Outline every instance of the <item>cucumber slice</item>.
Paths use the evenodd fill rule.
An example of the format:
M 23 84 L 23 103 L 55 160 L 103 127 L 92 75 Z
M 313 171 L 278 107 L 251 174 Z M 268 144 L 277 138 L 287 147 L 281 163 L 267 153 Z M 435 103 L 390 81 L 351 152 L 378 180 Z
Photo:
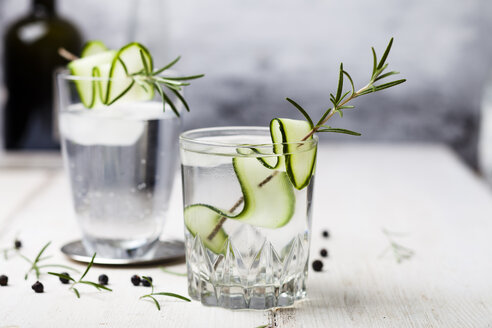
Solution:
M 272 170 L 274 169 L 282 171 L 285 171 L 285 156 L 281 155 L 277 155 L 282 153 L 283 152 L 279 152 L 274 148 L 278 146 L 274 144 L 273 154 L 277 154 L 276 155 L 269 155 L 272 154 L 271 152 L 267 153 L 261 151 L 261 150 L 255 148 L 251 148 L 253 152 L 259 155 L 264 155 L 262 156 L 257 158 L 258 161 L 267 168 Z
M 146 100 L 151 100 L 154 96 L 154 91 L 153 86 L 145 81 L 141 81 L 142 86 L 135 82 L 129 75 L 147 70 L 153 71 L 153 61 L 149 51 L 142 45 L 138 43 L 130 43 L 119 50 L 112 62 L 109 71 L 109 75 L 110 79 L 107 83 L 106 93 L 103 102 L 108 105 L 113 104 L 116 100 L 123 99 L 127 101 Z
M 284 143 L 282 151 L 285 155 L 285 159 L 286 171 L 293 185 L 296 189 L 300 190 L 308 185 L 313 174 L 316 161 L 317 147 L 309 143 L 303 144 L 299 147 L 299 141 L 311 131 L 312 127 L 309 122 L 301 120 L 285 119 L 276 118 L 271 121 L 270 128 L 273 143 Z M 312 140 L 312 135 L 311 137 L 306 140 Z M 275 149 L 276 152 L 281 149 Z
M 285 156 L 282 155 L 284 152 L 283 146 L 277 143 L 283 143 L 283 138 L 281 133 L 279 129 L 273 129 L 270 125 L 270 135 L 272 138 L 272 142 L 274 142 L 273 148 L 273 152 L 266 152 L 254 147 L 249 147 L 250 151 L 260 155 L 264 155 L 256 158 L 264 167 L 274 170 L 285 171 Z
M 68 67 L 72 75 L 83 77 L 92 77 L 96 74 L 98 74 L 95 68 L 104 64 L 111 63 L 116 55 L 116 51 L 105 51 L 100 53 L 75 60 L 69 63 Z M 81 101 L 85 107 L 92 108 L 96 102 L 96 89 L 99 81 L 86 80 L 82 79 L 74 81 L 80 97 Z
M 240 184 L 243 195 L 244 205 L 242 211 L 236 215 L 209 205 L 197 204 L 187 206 L 184 211 L 185 225 L 194 236 L 198 234 L 206 247 L 216 253 L 222 252 L 227 235 L 222 227 L 212 240 L 207 239 L 222 217 L 238 220 L 255 226 L 274 229 L 284 226 L 290 221 L 295 209 L 295 194 L 286 172 L 273 171 L 263 165 L 255 157 L 234 157 L 233 162 L 233 167 Z M 262 183 L 266 179 L 270 180 L 266 183 Z
M 246 157 L 237 157 L 233 159 L 234 169 L 240 183 L 244 200 L 244 207 L 240 214 L 232 218 L 256 226 L 267 228 L 278 228 L 287 224 L 290 220 L 294 212 L 295 204 L 295 198 L 293 189 L 285 172 L 273 171 L 258 162 L 256 158 Z M 265 179 L 269 179 L 268 183 L 264 183 Z
M 100 65 L 96 66 L 93 70 L 93 76 L 99 78 L 103 79 L 93 81 L 95 85 L 94 92 L 95 90 L 94 101 L 94 107 L 101 105 L 104 105 L 104 100 L 107 90 L 109 71 L 110 71 L 111 63 L 107 63 Z
M 241 147 L 236 148 L 237 153 L 243 155 L 252 155 L 256 154 L 260 156 L 255 158 L 264 166 L 269 169 L 273 169 L 277 168 L 280 170 L 284 170 L 281 166 L 279 162 L 279 156 L 277 156 L 275 152 L 270 151 L 266 151 L 262 149 L 261 150 L 250 145 L 245 144 L 240 146 Z
M 211 240 L 207 239 L 212 233 L 223 217 L 233 219 L 259 227 L 275 229 L 286 225 L 292 217 L 295 209 L 295 198 L 293 186 L 300 190 L 308 185 L 313 174 L 316 160 L 317 148 L 315 143 L 298 143 L 312 130 L 312 125 L 308 122 L 300 120 L 284 119 L 272 119 L 270 126 L 271 140 L 275 143 L 273 151 L 278 156 L 272 157 L 233 157 L 233 167 L 240 184 L 243 195 L 244 206 L 240 213 L 236 215 L 212 206 L 203 204 L 196 204 L 188 206 L 184 209 L 185 224 L 187 228 L 194 236 L 198 235 L 208 249 L 216 253 L 224 253 L 227 235 L 222 227 Z M 236 150 L 238 154 L 245 155 L 259 154 L 263 155 L 259 149 L 245 145 L 240 145 Z M 272 171 L 272 168 L 285 166 L 285 172 L 278 170 Z M 312 136 L 306 140 L 312 140 Z
M 206 205 L 197 204 L 186 207 L 185 212 L 185 225 L 193 236 L 199 235 L 205 247 L 218 254 L 225 252 L 225 244 L 228 236 L 227 235 L 222 228 L 218 232 L 210 241 L 208 237 L 220 220 L 222 216 L 214 209 Z
M 104 44 L 103 42 L 98 40 L 93 40 L 95 41 L 90 41 L 86 43 L 82 51 L 81 56 L 83 58 L 109 50 Z

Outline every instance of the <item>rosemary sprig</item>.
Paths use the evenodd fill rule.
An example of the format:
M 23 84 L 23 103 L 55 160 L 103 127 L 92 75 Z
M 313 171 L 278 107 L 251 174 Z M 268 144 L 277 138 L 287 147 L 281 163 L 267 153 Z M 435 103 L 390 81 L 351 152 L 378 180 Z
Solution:
M 347 71 L 344 70 L 343 63 L 341 63 L 338 78 L 338 85 L 336 95 L 330 93 L 330 100 L 333 106 L 327 109 L 316 124 L 304 108 L 296 102 L 290 98 L 285 99 L 294 106 L 305 118 L 312 128 L 310 132 L 300 140 L 305 141 L 317 132 L 329 132 L 346 134 L 360 136 L 361 134 L 357 132 L 345 129 L 337 128 L 333 128 L 325 124 L 336 112 L 343 118 L 343 110 L 355 108 L 347 103 L 360 96 L 379 91 L 398 85 L 406 81 L 405 79 L 396 80 L 391 82 L 376 85 L 375 83 L 389 76 L 399 73 L 395 71 L 391 71 L 383 74 L 388 66 L 386 61 L 393 43 L 392 37 L 380 61 L 377 60 L 377 56 L 373 46 L 372 48 L 373 60 L 373 68 L 370 80 L 366 85 L 357 91 L 352 78 Z M 226 216 L 221 218 L 207 238 L 207 239 L 212 240 L 218 232 L 226 220 Z M 258 184 L 260 187 L 269 182 L 277 171 L 275 171 Z M 349 80 L 351 87 L 349 91 L 344 91 L 344 81 L 345 77 Z M 241 197 L 232 208 L 239 206 L 245 200 Z
M 8 247 L 0 249 L 0 252 L 3 253 L 4 260 L 6 260 L 6 262 L 9 258 L 9 254 L 12 253 L 18 252 L 18 249 L 14 246 L 10 247 Z
M 412 258 L 415 253 L 413 250 L 398 243 L 394 241 L 393 237 L 397 236 L 401 236 L 403 234 L 388 231 L 388 230 L 383 228 L 382 231 L 387 238 L 390 244 L 385 250 L 381 253 L 380 258 L 384 256 L 389 250 L 392 250 L 396 261 L 399 263 L 403 262 L 404 260 L 408 260 Z
M 96 257 L 96 253 L 94 253 L 91 260 L 87 266 L 84 272 L 78 280 L 76 280 L 69 276 L 61 273 L 49 272 L 47 272 L 51 275 L 57 276 L 57 277 L 66 279 L 73 282 L 72 283 L 68 290 L 73 290 L 73 291 L 77 297 L 78 298 L 80 298 L 80 293 L 77 288 L 74 287 L 78 284 L 82 284 L 89 285 L 94 287 L 98 290 L 101 290 L 112 291 L 112 289 L 98 283 L 92 282 L 93 281 L 83 280 L 83 279 L 87 274 L 92 266 L 95 258 Z
M 154 292 L 154 286 L 151 280 L 143 275 L 142 279 L 144 279 L 148 282 L 150 283 L 151 289 L 151 293 L 149 294 L 144 295 L 139 298 L 140 299 L 148 298 L 152 300 L 156 306 L 159 311 L 161 310 L 161 307 L 158 301 L 154 296 L 165 296 L 177 298 L 183 300 L 187 302 L 191 302 L 191 300 L 186 297 L 183 296 L 178 294 L 166 292 Z
M 10 252 L 14 252 L 16 251 L 15 248 L 11 247 L 12 248 L 4 248 L 0 250 L 3 254 L 4 260 L 8 260 L 9 259 L 8 255 Z
M 58 264 L 44 264 L 40 265 L 39 263 L 52 257 L 48 256 L 42 257 L 42 256 L 51 243 L 51 241 L 42 247 L 42 248 L 38 253 L 34 260 L 30 260 L 30 259 L 19 252 L 19 255 L 25 260 L 31 264 L 31 266 L 24 276 L 24 279 L 27 280 L 30 273 L 34 271 L 38 281 L 41 274 L 41 269 L 51 267 L 55 267 L 64 268 L 75 272 L 79 271 L 69 266 Z
M 147 61 L 142 50 L 139 51 L 144 68 L 141 70 L 133 74 L 129 74 L 128 77 L 133 79 L 134 83 L 138 84 L 144 91 L 148 92 L 148 87 L 152 88 L 160 95 L 163 105 L 164 112 L 166 103 L 171 107 L 176 116 L 180 116 L 177 106 L 173 102 L 165 90 L 174 94 L 178 100 L 182 103 L 187 111 L 190 111 L 189 105 L 181 94 L 182 88 L 191 84 L 187 82 L 182 82 L 200 78 L 204 76 L 204 74 L 177 77 L 171 76 L 162 76 L 161 74 L 170 68 L 171 68 L 182 58 L 179 56 L 175 59 L 163 67 L 150 72 Z
M 12 243 L 12 246 L 0 249 L 0 252 L 3 253 L 4 259 L 5 260 L 7 261 L 9 258 L 9 253 L 11 253 L 11 252 L 19 254 L 19 251 L 22 247 L 22 242 L 18 239 L 17 235 Z
M 182 273 L 169 270 L 164 267 L 160 267 L 161 271 L 164 271 L 162 272 L 170 274 L 172 275 L 186 277 L 187 275 L 186 273 Z
M 343 118 L 343 110 L 348 109 L 354 109 L 353 105 L 347 105 L 350 101 L 361 96 L 379 91 L 404 83 L 407 79 L 402 79 L 380 84 L 376 84 L 376 82 L 393 75 L 399 74 L 399 72 L 393 71 L 384 73 L 388 66 L 387 59 L 393 43 L 393 38 L 391 38 L 379 62 L 373 46 L 372 48 L 373 60 L 373 68 L 371 76 L 368 83 L 363 87 L 356 91 L 355 85 L 351 76 L 344 68 L 341 62 L 338 77 L 338 86 L 335 94 L 330 93 L 330 100 L 332 107 L 328 108 L 317 122 L 316 125 L 305 109 L 292 99 L 286 98 L 306 119 L 310 123 L 312 130 L 300 141 L 304 141 L 317 132 L 329 132 L 346 134 L 360 136 L 360 133 L 346 129 L 336 128 L 326 125 L 326 123 L 336 112 Z M 349 91 L 344 91 L 344 85 L 345 77 L 349 82 L 351 87 Z

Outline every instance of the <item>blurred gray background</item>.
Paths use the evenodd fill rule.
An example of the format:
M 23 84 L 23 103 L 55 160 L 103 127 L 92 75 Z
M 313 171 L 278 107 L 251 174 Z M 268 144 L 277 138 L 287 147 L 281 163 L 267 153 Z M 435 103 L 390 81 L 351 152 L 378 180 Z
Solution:
M 153 54 L 156 65 L 163 65 L 178 55 L 184 56 L 177 69 L 184 73 L 205 73 L 207 77 L 192 84 L 187 93 L 192 112 L 185 115 L 185 128 L 225 125 L 267 125 L 272 117 L 297 117 L 297 113 L 284 99 L 288 96 L 302 104 L 313 117 L 318 117 L 329 105 L 329 93 L 334 92 L 340 60 L 360 87 L 368 81 L 372 64 L 371 45 L 381 54 L 391 36 L 396 38 L 389 60 L 390 68 L 402 72 L 400 76 L 408 79 L 407 84 L 358 99 L 355 111 L 347 111 L 343 119 L 337 118 L 330 125 L 355 130 L 364 134 L 356 141 L 379 141 L 390 142 L 409 141 L 444 142 L 453 148 L 472 166 L 476 165 L 477 141 L 480 112 L 480 99 L 485 81 L 492 73 L 492 0 L 347 0 L 343 1 L 327 0 L 284 1 L 262 0 L 237 1 L 229 0 L 139 0 L 58 0 L 59 12 L 78 26 L 86 40 L 99 38 L 115 49 L 133 40 L 146 44 Z M 29 0 L 0 0 L 0 34 L 4 34 L 6 25 L 27 12 Z M 324 134 L 323 138 L 340 141 L 354 141 L 355 137 Z

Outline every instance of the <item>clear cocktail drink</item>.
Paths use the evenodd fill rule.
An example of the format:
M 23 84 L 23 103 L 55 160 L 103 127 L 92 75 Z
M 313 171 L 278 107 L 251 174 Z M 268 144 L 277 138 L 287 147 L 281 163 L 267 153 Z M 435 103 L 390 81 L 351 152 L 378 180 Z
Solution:
M 152 255 L 152 250 L 160 235 L 165 221 L 171 192 L 177 167 L 178 145 L 177 141 L 181 127 L 181 121 L 170 109 L 164 112 L 162 102 L 158 101 L 128 101 L 116 102 L 110 106 L 98 106 L 88 109 L 80 101 L 78 95 L 74 91 L 80 78 L 61 74 L 58 81 L 60 94 L 59 109 L 59 122 L 61 141 L 65 164 L 71 187 L 74 210 L 83 234 L 83 243 L 89 255 L 95 252 L 101 257 L 112 258 L 138 258 Z
M 279 155 L 274 148 L 284 146 L 272 144 L 269 130 L 265 128 L 230 127 L 194 130 L 182 134 L 180 140 L 183 184 L 186 249 L 188 271 L 189 295 L 207 305 L 238 309 L 243 308 L 261 309 L 291 305 L 306 294 L 311 218 L 311 202 L 314 179 L 312 177 L 307 186 L 299 190 L 292 185 L 285 169 L 285 154 Z M 315 152 L 318 139 L 312 139 L 295 147 L 297 152 Z
M 75 212 L 83 233 L 83 240 L 87 254 L 97 253 L 98 257 L 115 258 L 154 259 L 152 251 L 162 230 L 177 165 L 177 141 L 181 126 L 180 113 L 189 107 L 183 95 L 183 88 L 190 85 L 190 80 L 201 78 L 204 74 L 181 76 L 168 70 L 179 61 L 180 56 L 161 68 L 155 68 L 152 56 L 145 46 L 137 42 L 132 42 L 118 49 L 110 49 L 99 40 L 87 42 L 79 57 L 63 49 L 58 52 L 69 61 L 66 71 L 61 71 L 57 77 L 59 123 L 65 163 L 70 179 Z

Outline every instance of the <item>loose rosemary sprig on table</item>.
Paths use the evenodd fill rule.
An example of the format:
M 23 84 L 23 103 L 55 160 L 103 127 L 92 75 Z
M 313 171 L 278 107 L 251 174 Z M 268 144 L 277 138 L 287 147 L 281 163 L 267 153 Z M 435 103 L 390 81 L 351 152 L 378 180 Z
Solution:
M 6 262 L 9 258 L 9 253 L 14 252 L 15 254 L 15 252 L 19 253 L 19 249 L 21 248 L 22 244 L 16 237 L 13 243 L 13 246 L 0 249 L 0 252 L 3 253 L 4 260 L 6 260 Z
M 8 256 L 10 252 L 15 252 L 16 250 L 16 249 L 12 247 L 10 248 L 4 248 L 0 250 L 3 254 L 4 260 L 8 260 L 9 258 L 9 256 Z
M 378 61 L 374 47 L 372 47 L 373 61 L 373 68 L 371 76 L 368 83 L 363 87 L 356 91 L 355 85 L 351 76 L 343 67 L 343 63 L 340 64 L 338 83 L 336 94 L 330 93 L 330 101 L 333 106 L 327 109 L 315 125 L 314 122 L 305 109 L 292 99 L 286 98 L 306 119 L 313 128 L 301 141 L 305 141 L 316 132 L 327 132 L 342 133 L 351 135 L 360 136 L 360 133 L 345 129 L 335 128 L 325 125 L 332 116 L 337 113 L 343 118 L 343 110 L 348 109 L 354 109 L 353 105 L 347 105 L 350 101 L 358 97 L 379 91 L 404 83 L 407 79 L 402 79 L 376 85 L 375 83 L 383 79 L 400 73 L 396 71 L 392 71 L 384 73 L 388 66 L 387 59 L 393 43 L 393 38 L 391 38 L 381 59 Z M 345 76 L 351 84 L 351 89 L 344 92 L 344 82 Z
M 191 300 L 186 297 L 183 296 L 178 294 L 166 292 L 154 292 L 154 286 L 152 280 L 147 277 L 142 276 L 144 277 L 141 278 L 144 279 L 150 284 L 151 288 L 151 293 L 141 296 L 139 299 L 149 298 L 153 300 L 154 303 L 159 311 L 161 310 L 160 304 L 154 296 L 165 296 L 177 298 L 183 300 L 187 302 L 191 302 Z
M 392 239 L 396 236 L 402 236 L 402 234 L 388 231 L 388 230 L 383 228 L 382 231 L 387 238 L 390 244 L 385 250 L 381 253 L 380 258 L 384 256 L 389 250 L 392 250 L 396 261 L 399 263 L 403 262 L 404 260 L 408 260 L 412 258 L 415 253 L 413 250 L 398 243 Z
M 62 273 L 48 272 L 51 275 L 57 276 L 57 277 L 68 280 L 73 282 L 72 283 L 68 290 L 73 290 L 73 291 L 77 297 L 78 298 L 80 298 L 80 293 L 77 288 L 74 287 L 78 284 L 84 284 L 89 285 L 94 287 L 98 290 L 102 290 L 111 291 L 113 290 L 101 284 L 86 280 L 82 280 L 87 274 L 92 266 L 95 258 L 96 257 L 96 253 L 94 253 L 91 260 L 88 265 L 86 269 L 79 279 L 77 280 L 74 279 L 68 275 Z
M 79 272 L 77 270 L 71 267 L 65 265 L 57 264 L 41 264 L 40 266 L 40 262 L 41 262 L 51 257 L 52 256 L 48 256 L 42 257 L 43 254 L 50 245 L 52 241 L 50 241 L 42 247 L 42 248 L 38 253 L 34 260 L 31 260 L 19 252 L 19 255 L 25 260 L 31 264 L 31 266 L 24 276 L 24 279 L 27 280 L 29 275 L 32 271 L 34 271 L 37 279 L 39 280 L 39 278 L 41 274 L 41 269 L 51 267 L 55 267 L 64 268 L 75 272 Z
M 165 273 L 177 276 L 185 277 L 188 275 L 185 273 L 177 272 L 169 270 L 164 267 L 160 267 L 161 271 L 163 271 Z

